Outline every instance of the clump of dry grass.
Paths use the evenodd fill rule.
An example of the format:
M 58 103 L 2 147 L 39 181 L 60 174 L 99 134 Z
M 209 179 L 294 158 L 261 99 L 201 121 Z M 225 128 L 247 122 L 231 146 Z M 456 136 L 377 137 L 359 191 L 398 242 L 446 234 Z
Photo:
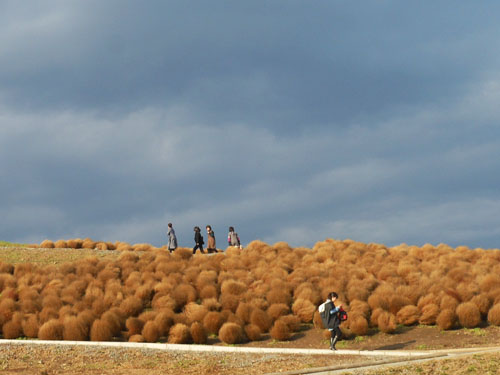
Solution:
M 280 303 L 276 303 L 278 304 L 272 304 L 267 310 L 268 315 L 274 320 L 276 320 L 282 316 L 286 315 L 290 312 L 290 308 L 286 304 Z
M 252 311 L 250 318 L 250 323 L 256 326 L 260 329 L 262 333 L 268 332 L 272 325 L 272 320 L 270 316 L 264 311 L 258 308 L 254 308 Z
M 496 326 L 500 326 L 500 303 L 497 303 L 489 310 L 487 318 L 489 323 L 494 325 Z
M 381 331 L 385 333 L 393 333 L 395 332 L 397 327 L 396 322 L 396 317 L 392 314 L 386 311 L 382 311 L 378 317 L 378 326 Z
M 219 338 L 224 342 L 228 344 L 233 344 L 242 343 L 244 336 L 242 327 L 235 323 L 227 322 L 223 324 L 218 333 Z
M 457 307 L 456 312 L 459 321 L 461 325 L 466 328 L 472 328 L 476 327 L 480 324 L 481 320 L 481 316 L 480 312 L 478 308 L 474 303 L 470 302 L 466 302 L 461 304 Z
M 80 341 L 86 341 L 89 337 L 89 327 L 88 322 L 86 322 L 84 318 L 80 316 L 68 316 L 64 318 L 63 325 L 63 340 Z
M 364 316 L 354 314 L 356 315 L 351 315 L 348 320 L 348 324 L 349 328 L 353 334 L 361 336 L 366 335 L 368 332 L 369 325 L 367 320 Z
M 207 332 L 211 334 L 217 334 L 219 331 L 224 321 L 222 314 L 220 312 L 212 311 L 207 313 L 203 320 L 203 325 Z
M 431 303 L 422 307 L 421 314 L 419 319 L 419 323 L 425 325 L 433 325 L 436 323 L 436 319 L 440 311 L 439 306 L 433 303 Z
M 286 341 L 290 339 L 291 337 L 291 332 L 289 327 L 287 323 L 281 319 L 279 319 L 275 321 L 273 326 L 270 331 L 270 334 L 273 339 L 281 341 Z
M 408 326 L 415 324 L 419 321 L 420 315 L 420 311 L 417 306 L 412 305 L 408 305 L 406 306 L 405 306 L 397 312 L 396 316 L 398 324 L 399 323 Z
M 455 326 L 457 318 L 457 317 L 454 310 L 450 309 L 445 309 L 441 311 L 437 317 L 436 322 L 438 326 L 441 330 L 447 330 L 451 329 Z
M 146 322 L 144 326 L 142 331 L 142 335 L 144 338 L 146 342 L 148 342 L 152 343 L 157 342 L 160 336 L 160 332 L 158 328 L 158 327 L 154 321 L 151 320 Z
M 51 319 L 43 324 L 39 329 L 38 334 L 38 338 L 42 340 L 63 340 L 63 330 L 64 328 L 62 323 L 57 319 Z
M 201 323 L 199 322 L 195 322 L 191 325 L 190 329 L 190 333 L 194 343 L 197 344 L 206 344 L 207 340 L 207 334 L 205 329 Z
M 111 341 L 112 337 L 112 333 L 109 322 L 105 320 L 101 319 L 95 319 L 91 327 L 90 333 L 90 337 L 91 341 Z
M 244 327 L 244 331 L 246 335 L 250 341 L 257 341 L 261 339 L 261 331 L 259 327 L 253 324 L 249 324 Z
M 169 343 L 178 344 L 183 344 L 187 343 L 191 340 L 191 336 L 189 328 L 184 324 L 180 323 L 176 323 L 170 330 L 168 340 Z
M 303 322 L 307 323 L 312 321 L 314 312 L 316 311 L 316 306 L 312 304 L 313 303 L 308 300 L 304 299 L 298 299 L 293 303 L 292 308 L 293 313 L 299 317 Z

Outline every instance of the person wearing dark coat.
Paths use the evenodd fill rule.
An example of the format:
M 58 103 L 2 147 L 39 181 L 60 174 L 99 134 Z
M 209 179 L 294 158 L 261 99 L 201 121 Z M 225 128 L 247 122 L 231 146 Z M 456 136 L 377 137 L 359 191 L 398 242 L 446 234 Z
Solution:
M 168 228 L 167 233 L 168 239 L 168 243 L 167 247 L 170 253 L 171 253 L 178 247 L 177 240 L 173 227 L 172 223 L 168 223 Z
M 207 252 L 210 253 L 214 253 L 218 252 L 216 246 L 215 234 L 210 225 L 208 225 L 206 226 L 207 234 Z
M 197 249 L 200 249 L 200 253 L 204 253 L 203 246 L 204 242 L 203 237 L 200 232 L 200 228 L 197 226 L 195 226 L 194 229 L 195 234 L 194 237 L 195 245 L 193 248 L 193 254 L 195 254 Z
M 338 296 L 336 292 L 332 292 L 328 294 L 328 298 L 324 303 L 320 305 L 318 309 L 323 321 L 323 325 L 329 330 L 331 335 L 330 344 L 330 350 L 336 350 L 335 346 L 337 341 L 342 337 L 342 333 L 339 327 L 340 323 L 339 312 L 342 306 L 343 305 L 335 306 L 334 302 L 337 300 Z

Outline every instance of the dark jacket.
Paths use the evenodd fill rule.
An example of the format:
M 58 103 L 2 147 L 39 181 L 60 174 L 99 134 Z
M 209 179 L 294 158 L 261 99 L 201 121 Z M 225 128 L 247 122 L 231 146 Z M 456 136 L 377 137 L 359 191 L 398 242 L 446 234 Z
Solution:
M 196 244 L 200 244 L 200 245 L 204 244 L 203 237 L 199 231 L 196 231 L 194 236 L 194 240 Z
M 327 329 L 332 329 L 337 328 L 340 324 L 340 320 L 338 314 L 338 308 L 336 308 L 334 304 L 331 300 L 328 300 L 321 305 L 320 305 L 318 309 L 322 318 L 323 324 Z

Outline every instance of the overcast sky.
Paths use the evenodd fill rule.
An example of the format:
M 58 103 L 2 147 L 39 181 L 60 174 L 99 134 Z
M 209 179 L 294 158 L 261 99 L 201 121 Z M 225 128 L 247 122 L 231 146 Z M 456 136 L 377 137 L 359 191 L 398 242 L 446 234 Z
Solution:
M 145 242 L 160 246 L 166 243 L 166 223 L 173 222 L 182 246 L 193 246 L 193 226 L 213 225 L 219 247 L 225 247 L 228 225 L 234 226 L 245 244 L 257 238 L 272 243 L 283 240 L 294 246 L 310 246 L 329 237 L 395 245 L 445 244 L 487 248 L 500 248 L 500 3 L 493 1 L 469 2 L 443 1 L 230 1 L 96 1 L 0 1 L 0 240 L 28 243 L 79 237 L 108 241 Z

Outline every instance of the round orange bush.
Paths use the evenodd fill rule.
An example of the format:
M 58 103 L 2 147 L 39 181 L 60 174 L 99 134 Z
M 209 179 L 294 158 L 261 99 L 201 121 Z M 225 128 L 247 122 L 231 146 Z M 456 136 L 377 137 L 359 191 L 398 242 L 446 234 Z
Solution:
M 408 305 L 400 309 L 396 315 L 397 321 L 399 323 L 408 326 L 412 325 L 418 322 L 420 317 L 420 311 L 417 306 L 412 305 Z
M 368 332 L 368 322 L 364 316 L 360 315 L 351 315 L 348 320 L 348 324 L 349 328 L 352 332 L 354 335 L 361 336 L 366 335 Z
M 194 343 L 197 344 L 205 344 L 207 341 L 207 334 L 205 329 L 201 323 L 199 322 L 195 322 L 191 325 L 190 329 L 190 333 Z
M 38 319 L 36 315 L 37 314 L 27 314 L 29 315 L 25 315 L 22 324 L 23 331 L 25 336 L 29 338 L 36 338 L 38 335 L 39 326 Z
M 90 337 L 91 341 L 111 341 L 112 337 L 112 333 L 111 330 L 110 325 L 107 320 L 100 319 L 96 319 L 93 323 L 91 327 L 90 333 Z
M 184 324 L 180 323 L 176 323 L 170 330 L 168 340 L 169 343 L 179 344 L 183 344 L 187 343 L 191 340 L 191 336 L 189 328 Z
M 433 303 L 431 303 L 422 307 L 422 309 L 421 314 L 419 319 L 419 323 L 425 325 L 432 325 L 436 323 L 436 319 L 438 315 L 440 312 L 439 306 Z
M 63 325 L 63 340 L 79 341 L 83 341 L 88 339 L 89 333 L 89 326 L 82 317 L 72 316 L 68 316 L 64 318 Z
M 397 327 L 396 322 L 396 317 L 392 314 L 386 311 L 384 311 L 379 315 L 378 320 L 378 326 L 381 331 L 385 333 L 391 333 L 395 332 Z
M 489 310 L 487 318 L 489 323 L 494 325 L 496 326 L 500 326 L 500 303 L 497 303 Z
M 159 337 L 159 330 L 155 322 L 151 320 L 146 322 L 144 326 L 142 331 L 142 335 L 144 338 L 146 342 L 148 342 L 153 343 L 158 341 Z
M 43 324 L 39 329 L 38 338 L 42 340 L 63 340 L 63 324 L 57 319 L 51 319 Z
M 312 321 L 314 312 L 316 311 L 316 306 L 312 304 L 313 303 L 308 300 L 304 299 L 298 299 L 293 303 L 292 308 L 293 313 L 299 317 L 304 323 L 308 323 Z
M 481 316 L 480 312 L 478 308 L 474 303 L 470 302 L 466 302 L 461 304 L 457 307 L 456 312 L 459 321 L 461 325 L 466 328 L 472 328 L 476 327 L 480 324 L 481 320 Z
M 271 327 L 270 333 L 271 337 L 276 340 L 283 341 L 289 340 L 291 336 L 291 332 L 289 326 L 283 320 L 279 319 L 274 322 L 274 324 L 272 328 Z
M 212 311 L 207 313 L 203 320 L 203 325 L 206 330 L 211 334 L 217 334 L 219 331 L 224 321 L 223 317 L 220 312 Z
M 268 332 L 272 325 L 272 320 L 267 313 L 262 310 L 258 308 L 254 308 L 252 311 L 250 319 L 251 324 L 258 326 L 262 333 L 267 332 Z
M 243 332 L 241 326 L 235 323 L 226 322 L 222 326 L 219 331 L 218 335 L 220 339 L 224 342 L 228 344 L 234 344 L 241 343 L 244 337 Z
M 256 341 L 260 340 L 261 336 L 261 332 L 259 327 L 255 325 L 251 324 L 249 324 L 244 327 L 244 331 L 247 337 L 250 341 Z
M 456 314 L 455 313 L 452 309 L 445 309 L 441 311 L 437 317 L 436 322 L 438 326 L 441 330 L 447 330 L 452 329 L 455 325 L 457 318 Z

